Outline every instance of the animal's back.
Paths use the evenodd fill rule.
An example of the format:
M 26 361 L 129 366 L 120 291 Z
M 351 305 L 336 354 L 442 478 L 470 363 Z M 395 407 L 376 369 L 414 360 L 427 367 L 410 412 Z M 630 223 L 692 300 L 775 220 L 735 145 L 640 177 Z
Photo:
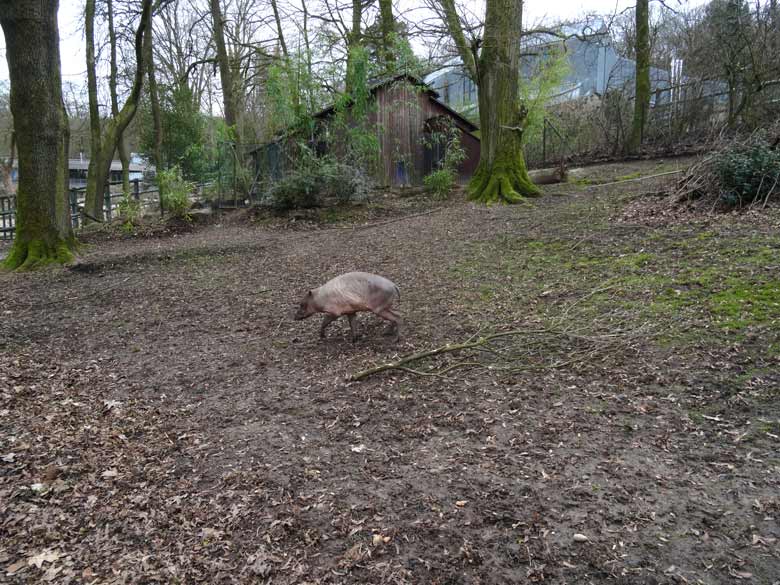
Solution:
M 400 297 L 399 289 L 393 282 L 386 278 L 378 275 L 362 272 L 351 272 L 333 278 L 319 288 L 318 295 L 326 312 L 334 314 L 344 314 L 352 312 L 366 311 L 379 312 L 391 306 L 397 297 Z

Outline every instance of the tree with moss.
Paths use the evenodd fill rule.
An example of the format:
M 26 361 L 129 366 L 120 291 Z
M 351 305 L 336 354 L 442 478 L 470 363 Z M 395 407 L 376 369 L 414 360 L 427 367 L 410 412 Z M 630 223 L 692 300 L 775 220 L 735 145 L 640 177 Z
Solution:
M 651 52 L 650 41 L 649 0 L 637 0 L 635 11 L 635 49 L 636 65 L 634 110 L 631 133 L 628 141 L 627 150 L 632 153 L 638 153 L 641 148 L 650 106 L 651 83 L 650 78 L 650 62 Z
M 520 58 L 520 41 L 522 29 L 522 0 L 487 0 L 483 37 L 480 42 L 468 43 L 453 0 L 439 0 L 446 25 L 454 41 L 466 71 L 477 87 L 480 116 L 481 142 L 480 162 L 468 186 L 468 193 L 471 200 L 488 204 L 496 202 L 517 203 L 526 198 L 540 195 L 540 191 L 529 178 L 522 151 L 524 129 L 526 125 L 527 109 L 521 104 L 519 92 Z
M 58 26 L 57 22 L 58 0 L 20 2 L 16 0 L 0 0 L 0 21 L 6 41 L 6 54 L 11 84 L 10 107 L 13 116 L 18 155 L 19 179 L 17 194 L 17 219 L 14 243 L 2 266 L 7 269 L 32 269 L 55 262 L 64 263 L 72 260 L 75 243 L 71 228 L 67 197 L 69 128 L 67 114 L 63 103 Z

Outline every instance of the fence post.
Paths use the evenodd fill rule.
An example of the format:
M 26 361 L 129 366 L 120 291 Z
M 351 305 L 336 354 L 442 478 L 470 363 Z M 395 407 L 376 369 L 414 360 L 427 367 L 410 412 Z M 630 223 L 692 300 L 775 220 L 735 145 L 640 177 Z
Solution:
M 75 229 L 79 227 L 78 200 L 78 190 L 74 188 L 69 190 L 69 198 L 71 221 L 71 227 Z
M 138 179 L 134 179 L 136 180 L 133 180 L 134 187 L 133 188 L 133 194 L 135 201 L 140 201 L 140 180 Z
M 105 189 L 104 194 L 104 204 L 106 208 L 106 212 L 107 222 L 111 222 L 112 218 L 111 199 L 110 184 L 106 184 L 104 188 Z
M 542 164 L 543 166 L 547 163 L 547 125 L 548 123 L 546 117 L 543 121 L 543 134 L 542 157 Z

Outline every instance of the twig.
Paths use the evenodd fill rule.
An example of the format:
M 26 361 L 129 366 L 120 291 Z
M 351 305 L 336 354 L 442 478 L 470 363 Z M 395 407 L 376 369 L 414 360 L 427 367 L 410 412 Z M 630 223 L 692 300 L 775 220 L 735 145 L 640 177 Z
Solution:
M 530 331 L 518 330 L 511 330 L 513 331 L 501 332 L 481 337 L 476 341 L 457 344 L 449 344 L 430 350 L 415 353 L 407 356 L 395 361 L 354 373 L 349 378 L 350 381 L 356 381 L 377 373 L 393 369 L 400 369 L 406 365 L 415 361 L 425 358 L 452 352 L 475 348 L 483 346 L 492 340 L 513 335 L 527 334 Z
M 604 183 L 596 183 L 592 185 L 587 186 L 586 189 L 595 188 L 630 182 L 642 181 L 643 180 L 661 177 L 680 173 L 685 171 L 687 169 L 677 169 L 679 170 L 670 171 L 656 174 L 633 178 L 620 180 Z
M 359 225 L 347 226 L 337 226 L 328 229 L 339 230 L 357 230 L 373 228 L 405 220 L 428 215 L 444 210 L 446 207 L 440 207 L 428 211 L 396 218 L 379 222 Z

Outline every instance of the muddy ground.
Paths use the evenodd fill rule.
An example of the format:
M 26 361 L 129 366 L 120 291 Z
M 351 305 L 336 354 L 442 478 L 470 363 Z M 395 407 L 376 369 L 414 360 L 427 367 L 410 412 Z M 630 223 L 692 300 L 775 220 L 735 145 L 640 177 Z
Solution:
M 455 196 L 448 203 L 376 204 L 372 211 L 329 212 L 327 224 L 226 215 L 192 231 L 125 237 L 91 234 L 78 268 L 0 276 L 0 583 L 416 583 L 425 584 L 582 583 L 780 583 L 780 210 L 775 206 L 738 214 L 685 216 L 649 193 L 670 177 L 612 184 L 616 180 L 667 172 L 684 163 L 672 160 L 598 167 L 574 184 L 545 187 L 546 196 L 527 206 L 479 208 Z M 317 338 L 318 319 L 291 321 L 293 306 L 306 290 L 350 269 L 378 272 L 399 283 L 406 326 L 400 344 L 382 335 L 384 324 L 363 315 L 361 340 L 350 344 L 346 323 L 334 323 L 325 342 Z M 483 344 L 464 351 L 449 351 L 353 382 L 353 373 L 432 348 L 466 342 Z

